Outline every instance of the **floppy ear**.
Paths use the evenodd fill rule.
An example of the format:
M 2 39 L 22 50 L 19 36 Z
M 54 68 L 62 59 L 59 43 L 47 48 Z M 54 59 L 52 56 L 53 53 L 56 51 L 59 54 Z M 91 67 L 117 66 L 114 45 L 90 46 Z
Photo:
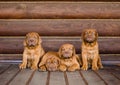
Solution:
M 76 51 L 74 45 L 73 47 L 73 56 L 77 55 L 76 54 Z
M 26 46 L 27 46 L 27 42 L 26 41 L 27 37 L 26 36 L 23 42 L 23 45 Z
M 84 40 L 85 30 L 83 30 L 81 34 L 81 39 Z
M 58 54 L 61 59 L 61 55 L 62 45 L 59 49 Z
M 23 43 L 24 46 L 28 45 L 26 44 L 26 40 L 24 40 Z
M 42 42 L 42 40 L 40 36 L 39 36 L 38 40 L 38 44 L 41 44 Z
M 96 30 L 96 38 L 98 38 L 98 32 Z
M 41 44 L 42 42 L 42 40 L 39 34 L 37 32 L 36 34 L 38 38 L 38 44 Z

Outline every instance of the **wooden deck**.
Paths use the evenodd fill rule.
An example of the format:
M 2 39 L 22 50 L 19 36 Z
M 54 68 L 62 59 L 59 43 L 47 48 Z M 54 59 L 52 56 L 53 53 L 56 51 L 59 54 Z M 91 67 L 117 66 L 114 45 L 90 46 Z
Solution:
M 0 64 L 0 85 L 120 85 L 120 67 L 118 66 L 104 66 L 104 69 L 97 71 L 93 71 L 89 69 L 88 71 L 82 71 L 82 70 L 74 72 L 44 72 L 34 71 L 29 69 L 19 70 L 18 65 L 19 64 Z

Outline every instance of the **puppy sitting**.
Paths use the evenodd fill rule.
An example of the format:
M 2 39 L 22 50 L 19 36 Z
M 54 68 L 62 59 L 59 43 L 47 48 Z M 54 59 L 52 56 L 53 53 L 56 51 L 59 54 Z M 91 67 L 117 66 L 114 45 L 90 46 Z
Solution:
M 40 64 L 39 65 L 40 69 L 38 70 L 43 71 L 48 71 L 46 70 L 51 71 L 56 71 L 60 69 L 58 69 L 60 61 L 60 60 L 58 56 L 58 53 L 56 52 L 47 52 L 43 57 Z
M 60 63 L 60 68 L 59 66 L 60 71 L 66 71 L 66 70 L 70 71 L 74 71 L 78 69 L 80 69 L 79 60 L 78 62 L 79 58 L 76 54 L 75 49 L 75 47 L 71 44 L 64 44 L 60 47 L 59 51 Z
M 87 70 L 89 65 L 91 66 L 92 64 L 92 70 L 98 70 L 99 68 L 103 68 L 101 61 L 101 59 L 99 54 L 98 41 L 97 43 L 98 34 L 95 29 L 85 29 L 82 34 L 82 64 L 83 62 L 82 68 L 83 70 Z
M 36 70 L 38 67 L 37 66 L 40 58 L 44 55 L 44 51 L 41 45 L 42 40 L 41 39 L 38 33 L 34 32 L 29 33 L 27 34 L 25 39 L 24 42 L 24 49 L 23 56 L 23 60 L 19 67 L 21 69 L 25 69 L 23 68 L 29 67 L 34 70 Z

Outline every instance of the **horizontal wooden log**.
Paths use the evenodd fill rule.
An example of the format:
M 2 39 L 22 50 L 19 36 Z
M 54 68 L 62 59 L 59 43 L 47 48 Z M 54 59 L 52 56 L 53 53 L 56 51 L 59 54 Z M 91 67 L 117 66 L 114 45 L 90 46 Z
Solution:
M 103 65 L 116 65 L 120 64 L 120 54 L 100 54 Z M 0 63 L 13 63 L 11 64 L 21 63 L 22 61 L 22 54 L 0 54 Z
M 119 2 L 119 0 L 0 0 L 1 1 L 10 1 L 8 2 L 13 1 L 65 1 L 63 2 L 72 1 L 78 1 L 80 2 L 83 1 L 81 2 L 86 1 L 92 1 L 101 2 L 99 1 L 106 2 Z
M 100 36 L 120 36 L 120 19 L 26 19 L 20 20 L 16 19 L 18 20 L 13 19 L 7 20 L 9 19 L 0 19 L 0 36 L 21 36 L 26 35 L 26 33 L 33 31 L 37 32 L 42 36 L 81 36 L 81 33 L 83 29 L 88 28 L 93 28 L 97 29 L 98 32 Z
M 47 51 L 58 51 L 59 47 L 63 44 L 68 43 L 70 43 L 74 45 L 78 54 L 82 53 L 81 52 L 81 41 L 80 37 L 57 37 L 53 36 L 55 37 L 42 37 L 43 43 L 42 42 L 43 47 L 47 53 Z M 23 52 L 23 43 L 24 37 L 0 37 L 0 54 L 18 54 Z M 104 38 L 100 38 L 98 39 L 99 45 L 99 47 L 100 53 L 111 54 L 119 54 L 120 52 L 120 37 L 108 37 Z
M 120 54 L 100 54 L 101 60 L 104 61 L 120 61 Z M 0 60 L 21 60 L 22 58 L 22 54 L 0 54 Z M 79 53 L 78 55 L 81 57 Z
M 120 9 L 120 4 L 119 2 L 113 3 L 114 2 L 109 3 L 97 2 L 0 2 L 0 18 L 3 19 L 21 19 L 25 18 L 28 19 L 59 19 L 63 18 L 70 19 L 82 19 L 80 18 L 87 19 L 99 19 L 97 18 L 102 19 L 100 18 L 109 19 L 120 19 L 120 12 L 119 7 Z

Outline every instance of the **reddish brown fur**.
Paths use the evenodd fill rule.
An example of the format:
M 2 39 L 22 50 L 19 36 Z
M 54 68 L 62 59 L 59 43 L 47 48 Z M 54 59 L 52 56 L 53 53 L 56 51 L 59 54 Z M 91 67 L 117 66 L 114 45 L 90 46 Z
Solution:
M 24 42 L 24 49 L 23 56 L 23 60 L 19 67 L 21 69 L 25 69 L 23 68 L 29 67 L 34 70 L 36 70 L 38 67 L 37 66 L 40 59 L 44 54 L 45 53 L 41 45 L 42 40 L 41 39 L 38 33 L 34 32 L 29 33 L 27 34 L 25 39 Z
M 55 71 L 59 70 L 58 66 L 59 67 L 60 60 L 57 52 L 47 52 L 43 57 L 40 64 L 39 63 L 40 71 L 48 71 L 46 70 L 51 71 Z
M 77 56 L 76 54 L 75 47 L 71 44 L 64 44 L 60 47 L 59 51 L 60 63 L 60 68 L 59 66 L 60 71 L 66 71 L 66 70 L 70 71 L 74 71 L 80 69 L 79 60 L 78 54 Z
M 98 70 L 99 68 L 103 68 L 101 61 L 101 59 L 99 54 L 98 41 L 97 43 L 98 34 L 95 29 L 85 29 L 82 34 L 82 64 L 83 62 L 82 68 L 83 70 L 87 70 L 88 68 L 89 63 L 91 66 L 92 64 L 92 70 Z

